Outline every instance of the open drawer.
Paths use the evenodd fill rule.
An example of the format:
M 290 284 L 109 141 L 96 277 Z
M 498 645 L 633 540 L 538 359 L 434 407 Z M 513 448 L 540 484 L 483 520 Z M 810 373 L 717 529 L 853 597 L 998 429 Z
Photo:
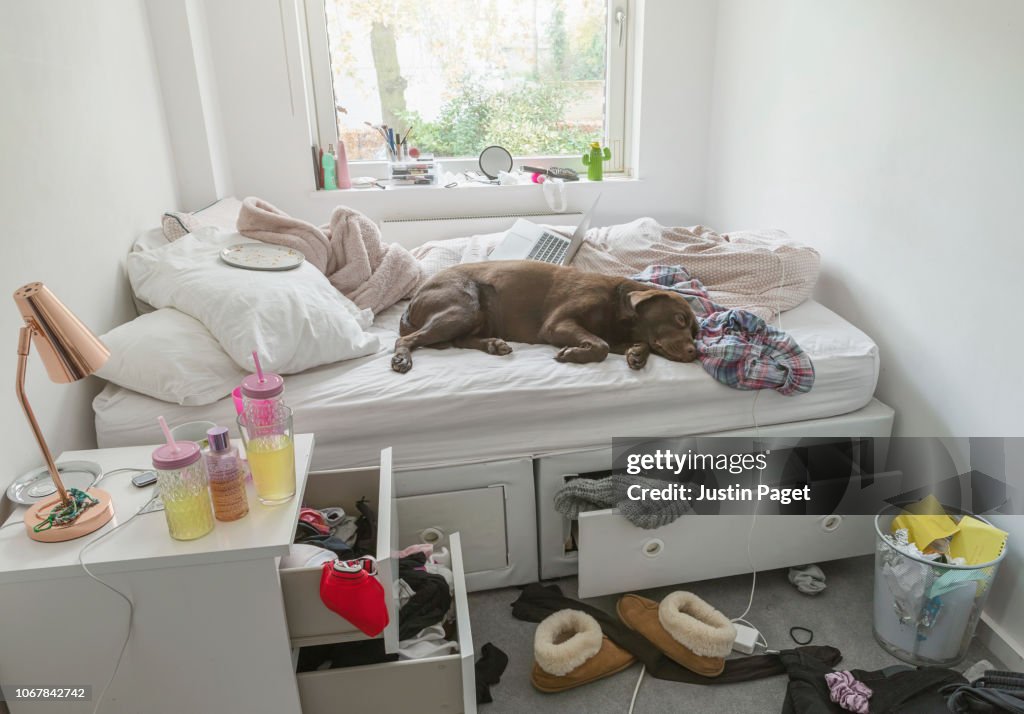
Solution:
M 476 712 L 476 695 L 473 646 L 460 533 L 452 533 L 449 538 L 454 586 L 456 635 L 460 650 L 457 654 L 299 673 L 296 676 L 303 714 L 334 714 L 339 711 L 364 712 L 380 712 L 386 714 L 406 714 L 410 712 L 444 712 L 472 714 Z
M 305 505 L 315 508 L 341 506 L 348 513 L 357 514 L 356 502 L 365 497 L 377 514 L 376 556 L 378 569 L 377 577 L 383 587 L 387 606 L 389 623 L 382 634 L 387 652 L 395 652 L 398 646 L 398 610 L 394 598 L 394 583 L 397 578 L 398 564 L 394 554 L 398 537 L 398 528 L 392 469 L 392 451 L 388 448 L 381 451 L 380 468 L 316 473 L 309 473 L 304 493 L 299 495 Z M 319 587 L 322 569 L 318 567 L 280 569 L 280 578 L 290 639 L 293 647 L 352 641 L 369 638 L 348 621 L 324 606 L 319 597 Z
M 759 571 L 861 555 L 874 551 L 874 530 L 871 516 L 764 515 L 757 518 L 751 534 L 751 515 L 685 515 L 668 525 L 648 530 L 636 527 L 612 508 L 580 513 L 578 567 L 579 597 L 584 598 L 716 578 L 750 572 L 752 564 Z

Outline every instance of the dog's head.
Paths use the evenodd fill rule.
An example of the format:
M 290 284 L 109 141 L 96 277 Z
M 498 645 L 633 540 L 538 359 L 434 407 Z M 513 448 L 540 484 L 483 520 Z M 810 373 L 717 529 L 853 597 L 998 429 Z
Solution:
M 628 308 L 634 315 L 634 338 L 648 344 L 654 353 L 672 361 L 693 362 L 697 356 L 694 341 L 698 334 L 699 328 L 694 312 L 684 297 L 670 290 L 652 289 L 629 292 L 626 297 Z

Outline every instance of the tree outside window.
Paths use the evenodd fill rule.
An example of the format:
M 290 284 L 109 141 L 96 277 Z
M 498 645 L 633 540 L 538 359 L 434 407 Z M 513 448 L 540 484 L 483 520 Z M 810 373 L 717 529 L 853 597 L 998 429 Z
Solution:
M 519 156 L 581 154 L 589 142 L 603 139 L 606 68 L 606 4 L 599 0 L 326 0 L 328 32 L 339 133 L 351 160 L 382 160 L 387 157 L 382 138 L 369 124 L 385 124 L 402 133 L 412 128 L 410 143 L 422 151 L 445 157 L 475 156 L 487 145 L 500 144 Z

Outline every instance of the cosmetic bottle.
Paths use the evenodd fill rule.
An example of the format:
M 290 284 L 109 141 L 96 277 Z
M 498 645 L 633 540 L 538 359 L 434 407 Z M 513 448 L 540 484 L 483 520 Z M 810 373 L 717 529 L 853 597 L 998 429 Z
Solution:
M 338 151 L 336 162 L 336 180 L 337 188 L 342 189 L 347 189 L 351 188 L 351 182 L 347 158 L 347 151 L 344 143 L 339 140 Z
M 334 156 L 334 150 L 333 145 L 329 145 L 328 151 L 324 154 L 323 159 L 324 187 L 327 191 L 339 188 L 336 181 L 336 160 Z
M 224 427 L 216 427 L 207 431 L 208 449 L 204 454 L 215 517 L 222 521 L 233 521 L 241 518 L 248 514 L 249 510 L 246 491 L 242 475 L 240 459 L 238 457 L 238 449 L 231 444 L 228 429 Z

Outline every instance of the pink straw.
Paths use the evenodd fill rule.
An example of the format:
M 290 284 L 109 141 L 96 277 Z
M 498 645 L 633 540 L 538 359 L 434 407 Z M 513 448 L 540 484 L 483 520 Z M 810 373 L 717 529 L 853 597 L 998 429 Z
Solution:
M 174 439 L 165 419 L 163 416 L 159 416 L 158 421 L 163 432 L 168 445 L 172 447 L 173 450 L 176 454 L 180 448 Z
M 257 351 L 253 351 L 252 356 L 255 364 L 256 372 L 257 373 L 259 382 L 262 383 L 265 381 L 263 372 L 261 366 Z

